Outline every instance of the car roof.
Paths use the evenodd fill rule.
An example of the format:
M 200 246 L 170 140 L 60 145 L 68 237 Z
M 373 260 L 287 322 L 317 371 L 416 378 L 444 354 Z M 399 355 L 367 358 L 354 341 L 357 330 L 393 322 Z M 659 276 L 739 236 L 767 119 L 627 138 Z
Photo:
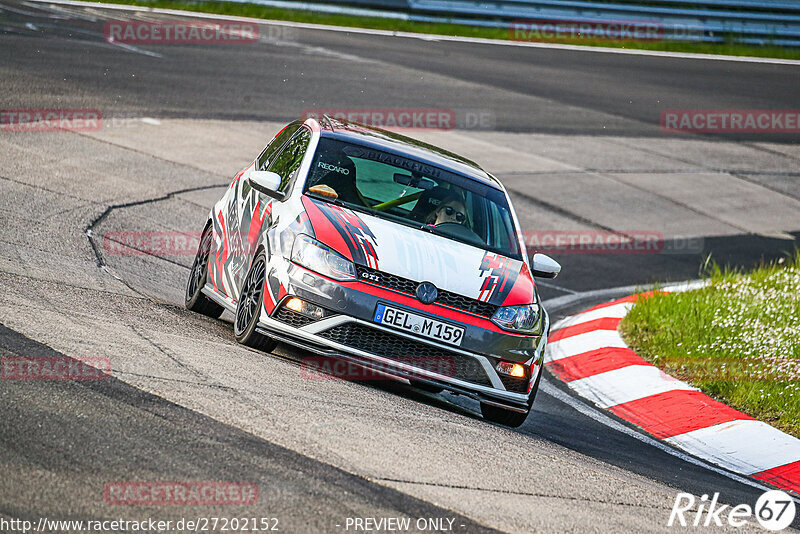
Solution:
M 404 155 L 431 165 L 449 170 L 468 177 L 497 189 L 502 189 L 497 179 L 490 175 L 474 162 L 443 149 L 397 133 L 325 115 L 318 120 L 322 137 L 330 138 L 342 141 L 349 141 L 400 155 Z

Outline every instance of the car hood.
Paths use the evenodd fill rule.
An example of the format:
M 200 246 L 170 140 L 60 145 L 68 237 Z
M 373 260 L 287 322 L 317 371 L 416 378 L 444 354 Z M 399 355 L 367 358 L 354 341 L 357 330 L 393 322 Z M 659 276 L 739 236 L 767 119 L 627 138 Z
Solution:
M 530 304 L 534 299 L 535 286 L 526 263 L 430 233 L 304 196 L 303 203 L 317 239 L 359 265 L 415 281 L 429 281 L 439 288 L 495 305 Z

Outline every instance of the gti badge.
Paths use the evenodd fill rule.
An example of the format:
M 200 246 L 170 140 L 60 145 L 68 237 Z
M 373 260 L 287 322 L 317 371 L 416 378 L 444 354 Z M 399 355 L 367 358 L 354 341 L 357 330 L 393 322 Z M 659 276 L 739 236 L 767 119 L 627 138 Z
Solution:
M 419 284 L 416 289 L 416 295 L 419 301 L 425 304 L 431 304 L 436 301 L 438 295 L 438 291 L 436 287 L 431 283 L 426 281 Z
M 363 271 L 361 275 L 362 277 L 373 282 L 380 282 L 380 276 L 377 274 L 366 271 Z

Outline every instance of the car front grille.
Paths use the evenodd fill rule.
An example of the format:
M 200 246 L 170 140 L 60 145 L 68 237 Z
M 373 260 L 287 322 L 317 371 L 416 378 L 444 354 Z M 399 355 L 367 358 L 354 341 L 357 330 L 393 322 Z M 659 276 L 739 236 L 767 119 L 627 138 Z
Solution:
M 322 332 L 319 335 L 338 343 L 405 364 L 480 385 L 491 386 L 491 383 L 481 363 L 473 358 L 380 330 L 357 323 L 346 323 Z
M 437 303 L 456 308 L 478 315 L 491 318 L 499 307 L 495 305 L 484 302 L 447 291 L 440 291 Z
M 418 283 L 408 279 L 385 272 L 359 265 L 357 268 L 357 274 L 361 281 L 376 283 L 389 288 L 414 296 Z
M 412 297 L 416 298 L 415 292 L 418 282 L 388 273 L 359 265 L 356 271 L 360 280 L 367 283 L 373 283 L 407 294 Z M 490 319 L 497 310 L 498 306 L 467 297 L 448 291 L 439 289 L 436 304 L 447 306 L 485 317 Z

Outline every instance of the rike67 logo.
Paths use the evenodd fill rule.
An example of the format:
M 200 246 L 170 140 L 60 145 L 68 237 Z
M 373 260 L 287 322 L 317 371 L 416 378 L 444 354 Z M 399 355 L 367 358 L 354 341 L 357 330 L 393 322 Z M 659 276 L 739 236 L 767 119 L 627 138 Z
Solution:
M 770 490 L 761 495 L 757 501 L 754 508 L 746 504 L 740 504 L 733 507 L 718 504 L 719 492 L 715 493 L 709 501 L 708 495 L 702 495 L 698 502 L 694 495 L 687 493 L 678 493 L 669 518 L 667 525 L 671 527 L 677 524 L 684 527 L 691 526 L 697 527 L 724 526 L 741 527 L 746 525 L 753 516 L 763 528 L 773 531 L 783 530 L 791 525 L 795 517 L 796 507 L 794 499 L 785 492 L 778 490 Z

